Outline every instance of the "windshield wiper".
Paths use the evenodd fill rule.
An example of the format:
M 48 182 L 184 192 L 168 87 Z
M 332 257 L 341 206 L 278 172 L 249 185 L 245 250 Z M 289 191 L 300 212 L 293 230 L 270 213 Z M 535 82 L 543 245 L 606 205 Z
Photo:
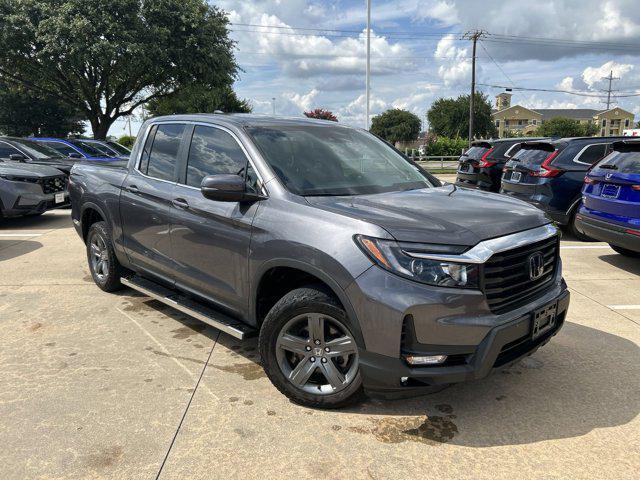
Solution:
M 603 169 L 607 169 L 616 170 L 619 168 L 616 165 L 612 164 L 607 164 L 599 166 L 599 168 Z

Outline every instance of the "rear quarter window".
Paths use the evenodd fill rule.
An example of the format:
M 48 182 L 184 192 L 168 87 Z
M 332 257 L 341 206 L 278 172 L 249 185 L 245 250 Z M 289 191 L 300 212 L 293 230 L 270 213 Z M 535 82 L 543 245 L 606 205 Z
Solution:
M 476 160 L 480 160 L 481 158 L 489 149 L 485 147 L 475 146 L 473 146 L 467 150 L 462 156 L 463 160 L 465 158 Z

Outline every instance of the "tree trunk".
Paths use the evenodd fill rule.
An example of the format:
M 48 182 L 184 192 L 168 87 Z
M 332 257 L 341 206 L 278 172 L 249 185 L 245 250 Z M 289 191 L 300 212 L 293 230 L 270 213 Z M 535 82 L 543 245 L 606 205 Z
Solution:
M 94 139 L 101 140 L 105 140 L 108 133 L 110 127 L 113 123 L 115 119 L 109 118 L 102 115 L 97 116 L 93 116 L 89 119 L 90 121 Z

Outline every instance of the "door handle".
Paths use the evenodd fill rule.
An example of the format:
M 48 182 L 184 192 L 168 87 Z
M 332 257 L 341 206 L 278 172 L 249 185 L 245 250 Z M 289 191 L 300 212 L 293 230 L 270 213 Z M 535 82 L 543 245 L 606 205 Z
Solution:
M 187 209 L 189 208 L 189 204 L 185 199 L 181 198 L 176 198 L 172 200 L 172 204 L 177 208 L 183 209 Z
M 139 190 L 137 186 L 135 185 L 130 185 L 124 188 L 131 193 L 139 193 Z

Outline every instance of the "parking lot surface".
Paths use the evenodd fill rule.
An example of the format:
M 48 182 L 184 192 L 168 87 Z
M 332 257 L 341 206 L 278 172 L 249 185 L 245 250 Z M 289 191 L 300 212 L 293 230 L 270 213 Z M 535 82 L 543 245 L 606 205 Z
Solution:
M 255 340 L 240 342 L 130 290 L 108 295 L 94 285 L 87 269 L 83 244 L 74 231 L 67 209 L 32 218 L 5 220 L 0 225 L 0 451 L 1 479 L 46 478 L 351 478 L 475 478 L 637 478 L 640 465 L 640 262 L 617 255 L 605 244 L 562 240 L 564 272 L 573 297 L 565 327 L 549 344 L 520 363 L 480 381 L 450 387 L 438 393 L 413 399 L 389 401 L 370 400 L 353 408 L 336 411 L 311 410 L 293 405 L 270 384 L 259 364 Z

